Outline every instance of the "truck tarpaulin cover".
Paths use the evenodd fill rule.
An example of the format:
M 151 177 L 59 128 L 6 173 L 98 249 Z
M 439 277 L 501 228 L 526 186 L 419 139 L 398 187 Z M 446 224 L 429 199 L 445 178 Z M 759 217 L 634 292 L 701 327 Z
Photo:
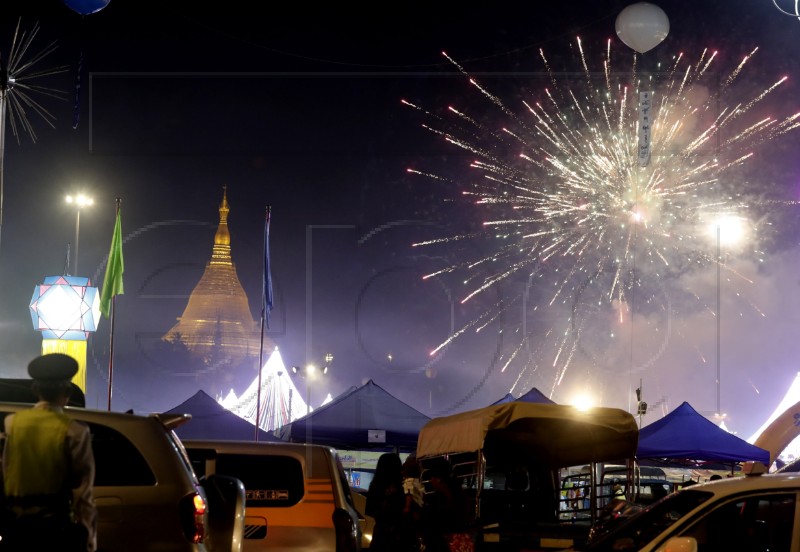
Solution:
M 482 450 L 488 460 L 499 454 L 534 455 L 554 466 L 564 467 L 592 462 L 614 461 L 634 457 L 638 439 L 638 429 L 634 416 L 620 409 L 597 406 L 584 411 L 568 405 L 509 402 L 445 417 L 431 419 L 420 431 L 417 452 L 418 458 L 463 452 Z

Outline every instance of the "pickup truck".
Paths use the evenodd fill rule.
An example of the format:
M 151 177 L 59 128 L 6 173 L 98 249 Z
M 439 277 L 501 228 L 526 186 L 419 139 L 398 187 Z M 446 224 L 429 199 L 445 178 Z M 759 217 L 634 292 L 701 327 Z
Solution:
M 430 420 L 420 431 L 417 449 L 424 484 L 429 482 L 425 471 L 445 458 L 450 465 L 453 475 L 460 479 L 469 502 L 478 548 L 482 550 L 522 551 L 555 550 L 579 546 L 588 542 L 590 530 L 606 502 L 602 496 L 602 484 L 587 486 L 581 500 L 585 501 L 582 520 L 562 517 L 561 480 L 564 467 L 588 466 L 591 481 L 602 482 L 601 471 L 604 462 L 633 466 L 638 439 L 638 429 L 634 416 L 620 409 L 600 407 L 583 410 L 567 405 L 512 402 Z

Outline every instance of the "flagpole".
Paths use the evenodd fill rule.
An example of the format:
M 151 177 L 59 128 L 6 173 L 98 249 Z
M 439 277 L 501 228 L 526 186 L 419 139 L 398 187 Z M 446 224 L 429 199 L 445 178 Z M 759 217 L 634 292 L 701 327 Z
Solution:
M 271 206 L 267 205 L 265 219 L 264 242 L 264 252 L 262 280 L 262 302 L 260 332 L 260 343 L 258 367 L 258 381 L 255 426 L 255 440 L 258 441 L 259 437 L 261 405 L 262 370 L 263 364 L 264 333 L 265 327 L 269 328 L 269 316 L 268 309 L 272 308 L 271 276 L 269 262 L 269 229 L 271 214 Z
M 111 300 L 110 329 L 109 361 L 108 376 L 107 410 L 111 411 L 112 392 L 113 370 L 114 344 L 114 338 L 115 316 L 116 311 L 115 306 L 115 295 Z
M 110 294 L 110 313 L 106 313 L 110 316 L 108 381 L 107 404 L 107 409 L 111 412 L 113 377 L 114 342 L 115 326 L 115 318 L 116 310 L 115 306 L 117 293 L 122 293 L 121 272 L 119 274 L 119 283 L 113 282 L 109 279 L 109 272 L 122 267 L 121 248 L 121 236 L 117 235 L 118 225 L 121 234 L 120 216 L 121 202 L 121 198 L 116 198 L 115 230 L 110 251 L 106 269 L 106 278 L 104 278 L 103 290 L 102 295 Z M 119 248 L 119 259 L 115 254 L 115 246 Z M 106 287 L 112 288 L 107 291 Z

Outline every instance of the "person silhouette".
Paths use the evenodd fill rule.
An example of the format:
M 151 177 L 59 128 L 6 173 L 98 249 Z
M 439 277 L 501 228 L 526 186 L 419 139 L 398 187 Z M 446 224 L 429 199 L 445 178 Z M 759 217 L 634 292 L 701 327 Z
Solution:
M 404 514 L 405 498 L 403 488 L 402 462 L 398 454 L 392 452 L 382 454 L 378 460 L 373 478 L 368 488 L 365 513 L 373 517 L 375 521 L 370 549 L 377 552 L 399 552 L 407 550 L 406 544 L 409 538 L 408 532 L 404 530 Z
M 4 422 L 4 433 L 0 438 L 2 446 L 2 474 L 5 497 L 5 515 L 11 520 L 2 541 L 2 551 L 57 550 L 68 552 L 93 552 L 96 548 L 96 534 L 97 512 L 93 497 L 95 466 L 90 434 L 88 426 L 70 418 L 64 411 L 72 389 L 70 380 L 78 371 L 78 362 L 66 354 L 53 353 L 40 356 L 29 363 L 28 372 L 33 380 L 32 387 L 39 400 L 32 408 L 8 415 Z
M 412 542 L 410 543 L 409 550 L 417 551 L 426 549 L 422 527 L 422 514 L 424 506 L 424 500 L 425 490 L 420 479 L 420 468 L 416 459 L 416 455 L 413 453 L 407 457 L 402 466 L 403 482 L 403 488 L 405 499 L 404 509 L 403 511 L 407 529 L 411 536 Z

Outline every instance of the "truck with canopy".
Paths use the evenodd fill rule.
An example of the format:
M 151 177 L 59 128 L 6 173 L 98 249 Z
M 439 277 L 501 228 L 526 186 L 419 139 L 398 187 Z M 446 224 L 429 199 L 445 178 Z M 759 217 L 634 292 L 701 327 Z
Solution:
M 435 418 L 424 425 L 419 434 L 417 455 L 422 471 L 422 481 L 426 482 L 426 469 L 445 458 L 451 466 L 453 475 L 460 479 L 470 504 L 479 550 L 540 550 L 568 548 L 586 542 L 592 524 L 596 522 L 599 513 L 614 497 L 602 495 L 603 465 L 609 463 L 633 466 L 638 440 L 638 428 L 634 417 L 620 408 L 596 407 L 584 410 L 568 405 L 509 402 L 453 415 Z M 581 490 L 580 497 L 563 495 L 561 481 L 571 467 L 583 468 L 588 465 L 591 471 L 591 480 L 597 483 Z M 562 515 L 570 508 L 586 513 L 583 517 Z M 575 501 L 580 501 L 580 507 L 575 507 Z

